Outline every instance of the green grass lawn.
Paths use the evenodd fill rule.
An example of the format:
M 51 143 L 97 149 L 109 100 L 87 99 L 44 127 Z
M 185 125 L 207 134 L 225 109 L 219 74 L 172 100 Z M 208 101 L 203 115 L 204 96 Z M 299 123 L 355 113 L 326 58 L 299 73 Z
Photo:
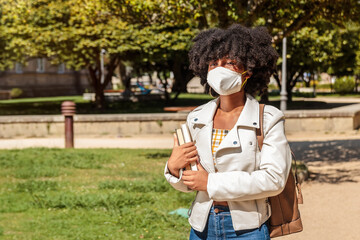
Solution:
M 107 108 L 104 110 L 95 109 L 94 104 L 87 100 L 83 100 L 82 96 L 69 96 L 55 97 L 33 98 L 28 98 L 5 100 L 0 100 L 0 115 L 28 115 L 61 114 L 61 103 L 66 100 L 70 100 L 75 102 L 77 106 L 77 114 L 99 114 L 103 113 L 107 114 L 112 113 L 159 113 L 164 112 L 164 107 L 171 106 L 198 106 L 212 99 L 212 97 L 206 94 L 188 94 L 184 93 L 179 95 L 178 100 L 167 102 L 163 100 L 151 100 L 136 102 L 125 101 L 109 102 Z M 327 109 L 344 105 L 344 104 L 329 103 L 318 101 L 305 101 L 301 98 L 313 96 L 311 93 L 294 93 L 293 102 L 288 105 L 288 109 Z M 280 108 L 280 95 L 269 96 L 269 104 Z M 319 92 L 318 96 L 334 97 L 338 97 L 341 95 L 333 94 L 320 94 Z M 351 94 L 341 97 L 353 97 L 360 98 L 360 94 Z
M 171 150 L 115 149 L 55 149 L 32 148 L 21 150 L 0 150 L 0 239 L 60 239 L 165 239 L 187 239 L 190 228 L 185 218 L 167 213 L 180 207 L 189 208 L 194 197 L 194 193 L 181 193 L 175 190 L 168 184 L 163 176 L 164 165 Z

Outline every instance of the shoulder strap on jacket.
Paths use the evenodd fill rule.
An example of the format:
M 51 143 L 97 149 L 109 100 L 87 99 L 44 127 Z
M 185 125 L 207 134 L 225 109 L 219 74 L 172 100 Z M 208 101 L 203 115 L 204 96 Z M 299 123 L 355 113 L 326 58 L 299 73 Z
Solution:
M 257 140 L 258 142 L 258 146 L 260 150 L 261 151 L 263 144 L 264 137 L 263 130 L 263 120 L 264 110 L 265 104 L 259 104 L 259 112 L 260 110 L 259 118 L 259 122 L 260 128 L 256 129 Z

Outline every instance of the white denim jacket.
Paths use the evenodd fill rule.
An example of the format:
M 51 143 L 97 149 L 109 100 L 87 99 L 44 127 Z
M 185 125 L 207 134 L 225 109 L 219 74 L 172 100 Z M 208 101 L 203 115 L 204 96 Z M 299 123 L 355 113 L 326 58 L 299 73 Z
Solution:
M 259 128 L 259 102 L 250 95 L 246 95 L 246 103 L 235 125 L 223 140 L 215 154 L 218 172 L 215 172 L 211 148 L 213 118 L 219 102 L 218 98 L 211 101 L 193 110 L 187 117 L 187 123 L 196 146 L 201 164 L 208 173 L 207 191 L 199 191 L 190 209 L 189 223 L 196 230 L 201 232 L 204 230 L 213 201 L 227 201 L 229 206 L 234 228 L 236 230 L 254 229 L 260 227 L 271 215 L 268 197 L 280 194 L 284 187 L 291 167 L 291 152 L 284 131 L 284 116 L 282 112 L 274 107 L 266 105 L 264 111 L 263 131 L 264 137 L 262 152 L 259 151 L 256 135 L 256 128 Z M 182 170 L 178 179 L 169 172 L 166 164 L 164 173 L 167 180 L 175 189 L 184 192 L 191 192 L 182 182 Z

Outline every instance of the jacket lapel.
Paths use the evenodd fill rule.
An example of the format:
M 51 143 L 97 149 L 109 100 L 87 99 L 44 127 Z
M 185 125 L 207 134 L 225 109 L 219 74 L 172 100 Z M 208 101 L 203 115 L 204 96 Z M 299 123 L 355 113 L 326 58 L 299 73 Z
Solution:
M 241 143 L 238 129 L 241 128 L 249 128 L 253 129 L 255 128 L 259 128 L 259 104 L 256 99 L 255 99 L 250 95 L 246 94 L 247 97 L 245 105 L 235 125 L 234 126 L 223 140 L 217 150 L 217 152 L 223 149 L 228 148 L 241 148 Z
M 211 101 L 207 104 L 197 111 L 195 110 L 192 115 L 190 119 L 190 126 L 194 132 L 193 141 L 196 141 L 195 145 L 196 145 L 200 159 L 201 165 L 210 173 L 215 171 L 213 162 L 212 151 L 211 147 L 212 139 L 213 117 L 216 111 L 219 102 L 218 98 Z
M 193 141 L 196 141 L 196 145 L 200 158 L 200 162 L 203 167 L 209 172 L 215 172 L 213 161 L 211 145 L 212 145 L 212 140 L 213 118 L 219 103 L 219 98 L 216 98 L 203 106 L 201 109 L 197 110 L 195 109 L 190 118 L 190 126 L 189 126 L 194 133 L 193 137 Z M 259 103 L 252 96 L 247 94 L 246 97 L 246 102 L 244 108 L 237 121 L 235 125 L 229 132 L 220 145 L 217 152 L 222 149 L 229 148 L 241 148 L 241 144 L 240 139 L 238 128 L 240 127 L 245 128 L 259 128 Z

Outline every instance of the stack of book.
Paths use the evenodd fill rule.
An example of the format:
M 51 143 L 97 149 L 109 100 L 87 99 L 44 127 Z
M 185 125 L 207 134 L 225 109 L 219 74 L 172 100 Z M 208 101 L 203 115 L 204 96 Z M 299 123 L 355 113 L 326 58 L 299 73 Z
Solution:
M 181 124 L 181 126 L 180 128 L 175 130 L 177 137 L 179 145 L 186 144 L 184 143 L 192 142 L 192 139 L 188 128 L 186 124 Z M 198 170 L 196 164 L 197 163 L 191 163 L 191 165 L 189 165 L 184 169 L 189 170 L 196 171 Z

